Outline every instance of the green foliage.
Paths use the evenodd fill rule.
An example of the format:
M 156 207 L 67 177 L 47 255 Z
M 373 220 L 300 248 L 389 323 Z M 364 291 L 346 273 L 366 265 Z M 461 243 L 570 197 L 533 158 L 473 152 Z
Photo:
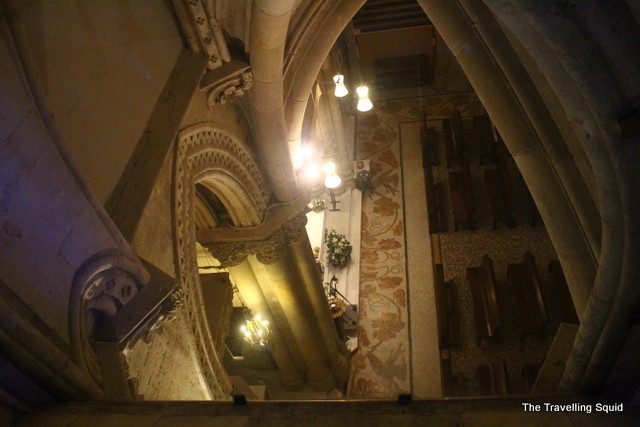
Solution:
M 328 261 L 331 266 L 342 268 L 346 266 L 350 261 L 353 248 L 351 244 L 348 240 L 345 235 L 337 233 L 335 230 L 331 230 L 325 237 L 325 243 L 328 250 Z
M 318 213 L 325 210 L 326 208 L 326 203 L 323 199 L 319 198 L 311 200 L 311 210 L 314 212 Z
M 357 189 L 364 193 L 370 192 L 372 190 L 371 175 L 370 170 L 361 170 L 356 174 L 355 181 L 355 185 Z

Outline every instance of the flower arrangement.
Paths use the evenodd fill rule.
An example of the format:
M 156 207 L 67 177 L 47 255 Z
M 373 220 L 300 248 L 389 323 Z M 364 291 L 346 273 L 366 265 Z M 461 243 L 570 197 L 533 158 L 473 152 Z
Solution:
M 318 199 L 313 199 L 311 202 L 311 210 L 314 212 L 318 213 L 325 210 L 326 208 L 326 202 L 321 198 L 316 198 Z
M 355 179 L 355 185 L 357 189 L 364 193 L 370 192 L 372 189 L 371 176 L 371 172 L 368 170 L 362 170 L 357 173 Z
M 338 234 L 335 230 L 331 230 L 325 237 L 325 243 L 328 250 L 328 261 L 331 266 L 341 268 L 345 267 L 350 260 L 353 247 L 344 234 Z

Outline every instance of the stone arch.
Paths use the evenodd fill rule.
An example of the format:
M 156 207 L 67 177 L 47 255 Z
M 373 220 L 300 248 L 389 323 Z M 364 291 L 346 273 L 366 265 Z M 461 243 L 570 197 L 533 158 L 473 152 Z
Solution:
M 220 199 L 239 226 L 247 226 L 259 224 L 263 218 L 270 198 L 270 193 L 266 187 L 261 171 L 250 150 L 237 138 L 224 130 L 206 123 L 188 127 L 179 133 L 176 143 L 176 153 L 174 169 L 174 245 L 178 284 L 185 292 L 184 303 L 195 338 L 195 342 L 204 377 L 214 399 L 229 398 L 232 389 L 230 381 L 215 350 L 210 329 L 206 320 L 201 288 L 196 263 L 196 243 L 194 209 L 195 186 L 196 182 L 202 183 Z
M 102 377 L 96 356 L 91 346 L 91 338 L 95 327 L 93 311 L 108 316 L 113 316 L 122 306 L 127 304 L 136 294 L 139 287 L 149 280 L 149 275 L 140 265 L 138 261 L 130 258 L 124 251 L 115 248 L 102 250 L 89 258 L 78 268 L 74 276 L 70 293 L 68 317 L 71 360 L 87 375 L 97 389 L 102 390 Z M 90 397 L 102 397 L 101 390 L 99 396 L 94 395 Z

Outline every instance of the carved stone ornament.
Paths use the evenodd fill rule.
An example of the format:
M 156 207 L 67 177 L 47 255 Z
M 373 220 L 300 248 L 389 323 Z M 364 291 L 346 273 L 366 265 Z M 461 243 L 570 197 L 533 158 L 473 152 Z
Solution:
M 196 177 L 206 176 L 211 171 L 219 171 L 221 176 L 232 177 L 234 182 L 240 183 L 237 187 L 244 190 L 243 199 L 250 200 L 254 210 L 250 215 L 258 220 L 263 217 L 270 198 L 270 193 L 264 182 L 260 168 L 247 146 L 226 131 L 207 124 L 198 124 L 182 130 L 178 138 L 174 175 L 175 225 L 175 256 L 178 266 L 177 279 L 180 288 L 184 290 L 184 310 L 187 315 L 190 328 L 193 332 L 198 356 L 206 384 L 214 399 L 228 399 L 233 389 L 231 381 L 222 364 L 203 314 L 200 286 L 196 258 L 196 244 L 194 210 L 193 205 Z M 200 91 L 222 92 L 232 86 L 249 87 L 248 79 L 243 80 L 241 73 L 248 70 L 248 65 L 238 73 L 238 69 L 231 65 L 233 61 L 215 70 L 209 71 L 202 77 Z M 228 263 L 238 263 L 247 256 L 245 254 L 238 262 L 236 252 L 243 254 L 245 250 L 241 244 L 220 251 L 227 253 Z M 230 69 L 237 80 L 224 78 Z M 229 191 L 229 187 L 225 186 L 221 191 Z
M 207 93 L 208 104 L 210 108 L 218 104 L 224 104 L 227 102 L 232 102 L 241 97 L 253 86 L 253 75 L 249 64 L 242 60 L 237 59 L 233 59 L 229 62 L 224 64 L 220 67 L 209 71 L 203 75 L 200 85 L 200 90 Z
M 180 309 L 184 307 L 185 301 L 185 291 L 180 287 L 176 287 L 163 303 L 161 308 L 160 313 L 153 323 L 145 333 L 142 338 L 146 343 L 150 343 L 153 339 L 154 335 L 161 334 L 166 324 L 174 320 L 177 316 Z
M 234 101 L 238 98 L 243 96 L 253 85 L 253 76 L 251 70 L 247 68 L 247 69 L 220 82 L 216 86 L 212 87 L 207 96 L 208 100 L 208 104 L 210 108 L 217 104 L 223 104 Z
M 206 243 L 201 244 L 210 251 L 215 258 L 220 262 L 222 267 L 232 267 L 241 263 L 251 254 L 255 254 L 258 261 L 264 264 L 272 264 L 278 262 L 284 257 L 287 243 L 298 243 L 303 237 L 303 233 L 306 233 L 305 225 L 307 220 L 306 215 L 303 213 L 286 222 L 282 227 L 268 238 L 263 240 L 232 242 Z
M 205 243 L 202 245 L 210 251 L 215 258 L 220 262 L 222 267 L 230 267 L 235 266 L 241 263 L 251 254 L 255 254 L 259 261 L 264 264 L 272 264 L 281 260 L 285 252 L 285 246 L 284 233 L 280 230 L 266 240 L 257 241 L 235 242 Z
M 287 242 L 292 243 L 297 243 L 301 241 L 307 232 L 305 226 L 307 222 L 307 218 L 306 213 L 298 216 L 287 222 L 284 226 L 284 231 L 286 235 Z
M 91 377 L 96 384 L 101 385 L 101 376 L 96 356 L 91 347 L 95 330 L 96 319 L 97 315 L 113 316 L 137 294 L 138 288 L 149 280 L 149 276 L 137 260 L 131 258 L 122 251 L 115 249 L 106 249 L 92 256 L 79 267 L 75 274 L 72 286 L 69 308 L 69 332 L 71 348 L 71 354 L 73 361 Z

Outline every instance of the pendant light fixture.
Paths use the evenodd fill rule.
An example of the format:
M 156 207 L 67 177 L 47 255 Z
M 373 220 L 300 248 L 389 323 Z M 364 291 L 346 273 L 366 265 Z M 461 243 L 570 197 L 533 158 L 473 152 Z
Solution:
M 346 96 L 349 92 L 347 88 L 344 83 L 344 75 L 337 73 L 333 78 L 334 81 L 336 86 L 335 85 L 335 90 L 334 92 L 335 96 L 340 98 Z
M 369 90 L 367 86 L 362 85 L 356 89 L 358 97 L 357 110 L 363 112 L 368 111 L 372 109 L 373 105 L 368 95 Z

